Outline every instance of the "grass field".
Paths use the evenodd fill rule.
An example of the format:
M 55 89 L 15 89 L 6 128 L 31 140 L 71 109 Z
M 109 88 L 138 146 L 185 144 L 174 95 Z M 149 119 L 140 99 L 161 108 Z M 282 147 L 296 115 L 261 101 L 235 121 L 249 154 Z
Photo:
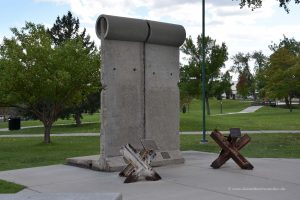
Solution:
M 300 109 L 294 109 L 292 113 L 287 109 L 276 107 L 264 107 L 253 113 L 244 114 L 224 115 L 217 115 L 217 110 L 212 108 L 212 114 L 206 118 L 206 124 L 207 130 L 219 129 L 220 130 L 227 130 L 233 127 L 239 127 L 243 130 L 300 130 Z M 196 101 L 192 101 L 190 112 L 186 113 L 185 114 L 181 113 L 180 120 L 180 131 L 191 131 L 202 130 L 202 113 L 200 107 L 200 103 Z M 231 107 L 239 106 L 240 107 L 239 111 L 243 109 L 243 105 L 248 108 L 249 103 L 245 102 L 246 103 L 240 102 L 235 105 L 231 105 L 229 100 L 229 102 L 223 103 L 223 107 L 225 110 L 223 113 L 232 112 L 233 109 Z M 229 109 L 226 111 L 226 103 L 228 104 Z
M 243 130 L 300 130 L 300 109 L 294 109 L 292 113 L 287 109 L 279 107 L 263 107 L 254 113 L 244 114 L 224 115 L 220 115 L 220 102 L 216 100 L 210 100 L 211 110 L 211 115 L 206 117 L 206 129 L 209 130 L 217 129 L 222 130 L 227 130 L 233 127 L 239 127 Z M 84 132 L 88 133 L 100 131 L 100 114 L 98 113 L 92 115 L 84 114 L 83 122 L 88 122 L 88 124 L 84 124 L 80 127 L 76 127 L 72 118 L 68 120 L 58 120 L 53 127 L 52 133 L 75 133 Z M 201 102 L 198 100 L 193 100 L 189 107 L 189 111 L 186 114 L 180 113 L 180 131 L 197 131 L 202 130 L 202 121 Z M 250 106 L 250 102 L 246 102 L 237 100 L 223 100 L 223 113 L 227 113 L 238 112 Z M 7 134 L 43 134 L 43 127 L 36 127 L 34 128 L 23 129 L 16 131 L 0 131 L 0 135 Z M 22 121 L 21 127 L 41 125 L 40 121 L 34 120 L 29 121 Z M 0 123 L 0 128 L 6 128 L 8 123 Z M 60 124 L 66 124 L 64 125 L 58 125 Z
M 51 133 L 59 134 L 62 133 L 95 133 L 100 132 L 100 124 L 98 123 L 88 123 L 86 124 L 82 124 L 82 125 L 78 127 L 73 124 L 61 125 L 57 125 L 52 127 Z M 44 132 L 44 128 L 42 127 L 35 127 L 33 128 L 25 128 L 20 130 L 8 131 L 0 131 L 0 135 L 20 134 L 43 134 Z
M 83 114 L 83 117 L 82 122 L 92 122 L 99 123 L 100 117 L 100 113 L 95 113 L 91 115 L 89 114 Z M 27 121 L 23 121 L 21 122 L 21 126 L 25 127 L 26 126 L 42 126 L 43 124 L 38 120 L 29 120 Z M 70 117 L 72 118 L 66 119 L 58 119 L 54 124 L 54 125 L 65 124 L 75 124 L 75 122 L 74 118 Z M 0 122 L 0 128 L 6 128 L 8 127 L 8 123 L 6 122 Z
M 43 144 L 41 138 L 0 138 L 0 171 L 5 170 L 22 168 L 55 164 L 64 162 L 65 158 L 70 157 L 98 154 L 99 152 L 99 137 L 52 137 L 52 144 Z
M 99 137 L 94 137 L 52 137 L 52 143 L 47 145 L 42 142 L 41 138 L 0 138 L 0 171 L 14 169 L 63 163 L 67 157 L 72 157 L 99 154 Z M 252 139 L 251 143 L 243 150 L 246 156 L 251 157 L 271 157 L 294 158 L 300 158 L 300 134 L 251 134 L 250 136 Z M 180 135 L 181 143 L 181 150 L 191 150 L 213 152 L 218 152 L 219 150 L 218 146 L 208 136 L 209 144 L 200 144 L 201 136 L 199 135 Z
M 300 158 L 300 134 L 250 134 L 251 141 L 246 147 L 241 150 L 242 154 L 248 157 L 265 158 Z M 216 153 L 220 151 L 219 146 L 209 137 L 207 137 L 209 143 L 205 144 L 200 144 L 201 139 L 201 135 L 181 135 L 181 151 L 192 150 L 199 151 L 212 152 Z
M 0 180 L 0 194 L 10 193 L 14 193 L 18 192 L 23 189 L 24 189 L 24 186 L 9 182 L 2 180 Z

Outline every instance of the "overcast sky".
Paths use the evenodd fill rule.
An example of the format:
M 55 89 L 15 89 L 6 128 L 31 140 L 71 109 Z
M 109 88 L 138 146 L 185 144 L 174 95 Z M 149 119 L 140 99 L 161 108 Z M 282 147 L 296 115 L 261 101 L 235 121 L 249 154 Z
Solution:
M 0 37 L 1 41 L 4 36 L 11 37 L 10 27 L 23 27 L 26 21 L 31 21 L 35 23 L 41 23 L 46 26 L 50 26 L 54 23 L 57 16 L 61 16 L 69 10 L 80 19 L 81 26 L 86 28 L 94 41 L 99 45 L 99 41 L 96 36 L 94 28 L 97 17 L 101 14 L 124 16 L 154 20 L 172 23 L 181 24 L 186 28 L 187 36 L 191 35 L 194 39 L 202 30 L 202 0 L 0 0 Z M 217 43 L 225 42 L 228 47 L 230 57 L 239 52 L 252 52 L 256 50 L 262 50 L 267 56 L 271 53 L 267 46 L 273 41 L 277 43 L 283 38 L 283 34 L 289 37 L 293 37 L 300 42 L 300 5 L 290 4 L 290 14 L 287 14 L 283 9 L 278 7 L 278 0 L 263 0 L 263 7 L 252 12 L 249 8 L 239 9 L 238 1 L 226 0 L 206 0 L 206 34 L 217 40 Z M 227 67 L 231 66 L 231 62 L 227 62 Z

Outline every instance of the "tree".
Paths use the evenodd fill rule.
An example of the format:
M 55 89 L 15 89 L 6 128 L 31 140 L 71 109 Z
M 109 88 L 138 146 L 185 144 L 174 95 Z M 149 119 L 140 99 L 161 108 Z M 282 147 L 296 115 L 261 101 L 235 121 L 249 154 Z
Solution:
M 226 97 L 226 99 L 229 99 L 232 94 L 232 91 L 231 86 L 233 85 L 232 81 L 232 77 L 229 72 L 230 71 L 227 71 L 222 75 L 221 80 L 222 80 L 221 83 L 222 93 L 225 93 Z
M 270 56 L 270 63 L 264 74 L 265 74 L 265 77 L 268 77 L 265 89 L 267 94 L 272 97 L 277 98 L 284 98 L 287 106 L 292 111 L 291 99 L 294 97 L 300 97 L 299 69 L 300 55 L 300 42 L 295 40 L 294 38 L 288 38 L 285 36 L 283 36 L 283 39 L 277 44 L 273 42 L 269 47 L 274 53 Z M 271 81 L 277 81 L 276 83 Z
M 255 89 L 255 85 L 254 78 L 250 71 L 250 68 L 249 63 L 251 58 L 251 54 L 247 53 L 245 54 L 240 52 L 238 53 L 232 57 L 233 62 L 233 66 L 231 67 L 231 71 L 236 72 L 240 75 L 239 76 L 237 86 L 237 93 L 241 95 L 243 98 L 247 98 L 247 96 L 251 95 L 256 99 Z
M 68 15 L 63 15 L 62 19 L 58 16 L 52 28 L 46 30 L 49 32 L 54 43 L 58 46 L 67 41 L 71 39 L 82 39 L 82 41 L 85 47 L 89 49 L 90 51 L 94 51 L 96 49 L 95 44 L 94 42 L 90 40 L 90 36 L 86 34 L 86 29 L 84 28 L 82 32 L 79 31 L 80 25 L 79 19 L 78 18 L 74 18 L 71 12 L 69 10 L 67 14 Z
M 283 38 L 284 39 L 280 40 L 279 44 L 277 44 L 273 42 L 272 43 L 269 47 L 271 51 L 275 52 L 281 48 L 286 48 L 289 52 L 295 56 L 299 56 L 300 54 L 300 42 L 297 41 L 293 38 L 288 38 L 284 35 L 283 34 Z
M 97 112 L 100 107 L 100 92 L 98 88 L 96 91 L 96 92 L 89 93 L 88 95 L 83 95 L 87 97 L 83 98 L 82 102 L 72 105 L 61 112 L 60 117 L 64 119 L 70 117 L 71 114 L 74 119 L 75 119 L 76 125 L 76 126 L 80 126 L 82 122 L 81 121 L 82 117 L 83 119 L 82 113 L 87 113 L 92 114 L 96 112 Z
M 256 72 L 262 70 L 263 70 L 267 63 L 268 59 L 262 52 L 263 51 L 254 51 L 252 55 L 251 56 L 252 59 L 254 59 L 254 71 Z
M 240 0 L 240 7 L 242 8 L 246 6 L 247 6 L 253 10 L 257 8 L 260 8 L 262 5 L 263 0 Z M 289 9 L 288 4 L 292 1 L 290 0 L 278 0 L 279 2 L 279 6 L 284 8 L 284 10 L 288 13 L 289 13 Z M 300 0 L 294 0 L 295 4 L 299 4 L 300 2 Z
M 210 115 L 210 110 L 208 97 L 215 96 L 213 88 L 216 83 L 220 81 L 220 69 L 225 66 L 225 62 L 228 58 L 227 47 L 225 43 L 218 45 L 215 40 L 214 40 L 208 36 L 205 39 L 204 45 L 206 46 L 206 52 L 202 52 L 202 36 L 198 35 L 197 40 L 195 45 L 191 37 L 187 38 L 181 49 L 188 56 L 188 64 L 183 66 L 181 69 L 181 77 L 180 84 L 185 86 L 183 87 L 187 89 L 189 96 L 197 97 L 201 94 L 202 66 L 202 54 L 205 53 L 206 59 L 206 75 L 205 79 L 206 83 L 206 91 L 205 98 L 207 110 L 207 114 Z
M 54 46 L 51 38 L 43 25 L 36 25 L 32 23 L 26 23 L 24 27 L 19 30 L 16 27 L 11 29 L 14 36 L 10 39 L 4 38 L 3 43 L 0 47 L 0 104 L 17 107 L 21 109 L 29 111 L 35 115 L 44 124 L 44 143 L 50 143 L 50 134 L 53 123 L 58 119 L 60 113 L 64 108 L 82 101 L 84 97 L 82 93 L 88 93 L 98 88 L 93 87 L 99 80 L 99 51 L 88 51 L 82 41 L 75 38 L 64 43 L 58 46 Z
M 300 88 L 300 61 L 299 56 L 295 56 L 291 51 L 284 47 L 283 47 L 276 50 L 270 57 L 270 66 L 266 69 L 265 73 L 268 79 L 266 86 L 266 92 L 269 97 L 274 98 L 284 98 L 286 103 L 292 113 L 292 109 L 291 100 L 292 98 L 299 94 Z
M 247 76 L 245 73 L 240 73 L 242 74 L 239 74 L 237 85 L 236 84 L 237 93 L 243 97 L 244 99 L 248 97 L 249 93 L 249 88 L 250 88 Z
M 261 98 L 265 97 L 266 94 L 264 88 L 266 84 L 267 78 L 264 73 L 264 71 L 268 64 L 268 58 L 261 52 L 263 51 L 255 51 L 251 56 L 254 61 L 254 70 L 255 74 L 254 77 L 255 85 L 255 89 L 258 93 L 259 98 Z
M 76 39 L 82 40 L 85 48 L 90 52 L 96 51 L 96 47 L 94 42 L 90 40 L 90 36 L 86 34 L 86 30 L 85 27 L 81 33 L 79 29 L 80 27 L 80 23 L 78 18 L 73 17 L 72 13 L 69 10 L 67 14 L 60 17 L 58 16 L 52 28 L 47 30 L 49 32 L 54 43 L 58 46 L 69 40 Z M 97 111 L 100 107 L 100 99 L 101 85 L 99 80 L 94 87 L 98 87 L 98 90 L 92 94 L 84 94 L 85 96 L 84 101 L 78 103 L 70 106 L 72 107 L 67 108 L 62 111 L 61 118 L 68 118 L 71 114 L 74 118 L 77 126 L 81 125 L 82 112 L 88 111 L 91 114 Z

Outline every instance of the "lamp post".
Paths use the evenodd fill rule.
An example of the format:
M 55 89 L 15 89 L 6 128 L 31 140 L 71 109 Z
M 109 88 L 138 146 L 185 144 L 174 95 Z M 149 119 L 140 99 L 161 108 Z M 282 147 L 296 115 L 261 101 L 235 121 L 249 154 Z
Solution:
M 223 113 L 222 100 L 222 99 L 221 97 L 220 104 L 220 109 L 221 115 Z
M 203 126 L 202 134 L 202 138 L 201 142 L 203 143 L 207 143 L 206 136 L 206 130 L 205 107 L 205 98 L 206 94 L 205 90 L 205 0 L 202 0 L 202 101 L 203 119 L 202 128 Z

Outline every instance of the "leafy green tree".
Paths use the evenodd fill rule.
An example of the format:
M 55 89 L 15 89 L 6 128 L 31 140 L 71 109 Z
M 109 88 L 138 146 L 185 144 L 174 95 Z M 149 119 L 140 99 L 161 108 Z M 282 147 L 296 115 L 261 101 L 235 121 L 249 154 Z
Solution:
M 226 94 L 226 99 L 229 99 L 232 94 L 232 91 L 231 86 L 233 85 L 232 81 L 232 77 L 229 72 L 230 71 L 227 71 L 222 75 L 221 80 L 221 84 L 222 92 Z
M 268 79 L 266 86 L 266 92 L 268 97 L 273 98 L 284 98 L 287 105 L 292 113 L 292 107 L 291 102 L 292 98 L 299 94 L 300 88 L 300 60 L 299 56 L 295 56 L 291 51 L 284 47 L 283 47 L 276 50 L 270 57 L 270 66 L 266 69 L 265 73 Z
M 288 38 L 284 35 L 283 34 L 283 38 L 284 39 L 280 40 L 279 44 L 277 44 L 273 42 L 269 47 L 271 51 L 275 52 L 281 48 L 286 48 L 289 52 L 295 56 L 296 56 L 300 55 L 300 42 L 297 41 L 293 38 Z
M 221 68 L 225 66 L 225 62 L 228 58 L 227 47 L 225 43 L 218 45 L 215 40 L 209 37 L 210 36 L 205 37 L 204 44 L 206 48 L 206 52 L 202 52 L 202 36 L 198 36 L 195 44 L 191 37 L 187 38 L 181 49 L 188 57 L 188 64 L 183 66 L 181 69 L 181 79 L 180 81 L 184 88 L 188 89 L 189 96 L 199 97 L 201 93 L 202 67 L 202 54 L 204 53 L 206 57 L 206 74 L 205 78 L 206 82 L 206 91 L 205 98 L 206 100 L 207 114 L 210 115 L 209 98 L 215 96 L 214 84 L 218 83 L 220 79 Z
M 11 29 L 14 36 L 9 39 L 5 37 L 0 47 L 0 104 L 16 107 L 29 111 L 35 115 L 44 124 L 44 143 L 50 143 L 50 134 L 53 123 L 58 119 L 61 111 L 65 108 L 82 101 L 83 97 L 82 92 L 88 93 L 97 89 L 93 86 L 99 81 L 99 52 L 95 50 L 91 52 L 85 46 L 81 40 L 75 39 L 70 40 L 58 46 L 54 46 L 51 38 L 43 25 L 36 25 L 32 23 L 26 23 L 24 27 L 20 29 L 14 28 Z
M 255 75 L 254 73 L 255 85 L 255 89 L 258 93 L 259 98 L 264 98 L 266 94 L 264 88 L 266 84 L 267 78 L 264 73 L 264 71 L 268 64 L 268 57 L 265 56 L 262 52 L 263 51 L 255 51 L 251 56 L 254 61 L 254 67 Z
M 74 39 L 82 40 L 85 48 L 90 52 L 96 51 L 97 50 L 94 42 L 90 40 L 90 36 L 86 32 L 85 27 L 81 33 L 80 30 L 80 24 L 79 19 L 74 17 L 69 10 L 67 14 L 60 17 L 58 16 L 52 28 L 48 30 L 54 43 L 58 46 L 61 45 L 67 41 Z M 97 112 L 100 107 L 100 100 L 101 84 L 99 80 L 94 87 L 98 87 L 98 91 L 91 94 L 83 94 L 85 97 L 82 102 L 72 105 L 62 111 L 61 116 L 63 118 L 69 118 L 71 114 L 76 122 L 77 126 L 81 125 L 82 112 L 87 112 L 91 113 Z
M 77 103 L 63 110 L 60 115 L 61 118 L 66 119 L 70 118 L 71 115 L 75 120 L 76 124 L 76 126 L 80 126 L 82 122 L 81 121 L 82 117 L 83 119 L 82 113 L 87 113 L 92 114 L 98 111 L 100 107 L 100 94 L 98 88 L 96 92 L 88 93 L 90 94 L 86 95 L 84 93 L 85 98 L 82 99 L 82 102 Z
M 262 6 L 263 0 L 237 0 L 235 1 L 240 1 L 240 7 L 242 8 L 246 6 L 252 9 L 253 10 L 257 8 L 260 8 Z M 289 9 L 288 4 L 292 1 L 290 0 L 278 0 L 280 8 L 281 7 L 283 7 L 286 12 L 289 13 Z M 295 4 L 299 4 L 300 2 L 300 0 L 294 0 Z
M 67 14 L 60 17 L 58 16 L 52 28 L 46 30 L 49 32 L 54 43 L 58 46 L 67 41 L 71 39 L 82 39 L 84 46 L 92 51 L 96 50 L 95 43 L 91 41 L 90 37 L 87 33 L 86 35 L 86 31 L 85 27 L 81 33 L 79 29 L 80 27 L 80 23 L 78 18 L 73 17 L 72 13 L 69 10 Z
M 245 54 L 240 52 L 238 53 L 232 57 L 233 62 L 233 66 L 231 67 L 231 71 L 238 73 L 239 75 L 237 86 L 237 93 L 241 95 L 244 99 L 245 98 L 250 95 L 252 95 L 256 100 L 255 87 L 255 83 L 254 78 L 251 72 L 250 73 L 250 68 L 249 63 L 251 58 L 251 54 L 247 53 Z

